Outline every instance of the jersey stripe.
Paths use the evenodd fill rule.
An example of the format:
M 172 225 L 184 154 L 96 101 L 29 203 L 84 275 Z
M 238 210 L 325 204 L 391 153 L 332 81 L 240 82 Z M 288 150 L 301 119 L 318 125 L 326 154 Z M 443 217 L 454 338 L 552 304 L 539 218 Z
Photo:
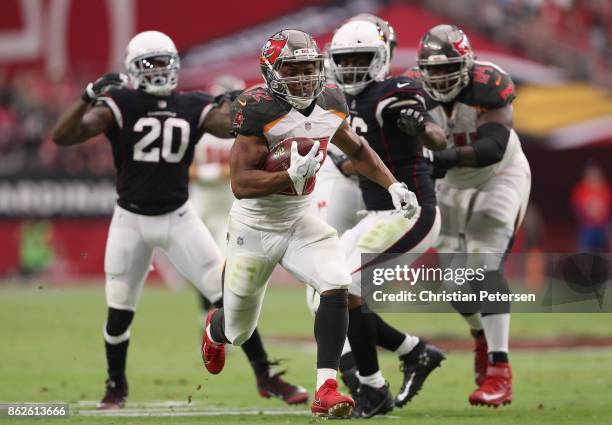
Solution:
M 104 102 L 109 108 L 111 111 L 119 128 L 123 128 L 123 119 L 122 114 L 119 108 L 113 99 L 109 97 L 99 97 L 97 100 Z

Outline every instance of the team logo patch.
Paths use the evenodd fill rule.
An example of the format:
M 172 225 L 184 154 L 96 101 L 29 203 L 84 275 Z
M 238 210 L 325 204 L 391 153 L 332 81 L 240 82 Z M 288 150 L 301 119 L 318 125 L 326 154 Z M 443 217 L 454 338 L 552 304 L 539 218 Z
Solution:
M 244 238 L 242 236 L 238 236 L 236 241 L 237 245 L 242 246 L 244 243 Z
M 285 36 L 281 36 L 278 38 L 270 38 L 262 48 L 261 63 L 264 64 L 267 62 L 273 64 L 280 55 L 282 51 L 285 47 L 289 39 Z
M 232 128 L 241 128 L 242 125 L 244 121 L 244 118 L 242 110 L 241 110 L 237 112 L 234 118 L 232 126 L 234 127 Z

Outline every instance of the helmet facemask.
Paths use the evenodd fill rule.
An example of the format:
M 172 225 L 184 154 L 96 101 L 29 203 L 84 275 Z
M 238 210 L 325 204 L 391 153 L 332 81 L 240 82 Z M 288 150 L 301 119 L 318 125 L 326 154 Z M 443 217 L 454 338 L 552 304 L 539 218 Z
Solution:
M 352 95 L 358 95 L 370 82 L 380 79 L 380 75 L 386 75 L 386 71 L 385 67 L 388 62 L 387 52 L 382 46 L 378 48 L 370 48 L 370 47 L 346 49 L 333 49 L 330 53 L 330 64 L 332 71 L 337 83 L 345 93 Z M 350 65 L 345 65 L 348 59 Z M 351 58 L 356 60 L 350 61 Z
M 150 94 L 158 96 L 167 96 L 177 87 L 178 79 L 178 72 L 180 68 L 180 60 L 178 54 L 171 52 L 161 52 L 157 53 L 149 53 L 138 56 L 130 60 L 127 70 L 133 87 L 137 89 L 141 89 Z
M 337 83 L 346 94 L 357 95 L 369 84 L 373 81 L 381 81 L 388 75 L 390 64 L 390 50 L 389 41 L 383 30 L 377 23 L 370 20 L 354 20 L 346 23 L 339 28 L 334 35 L 328 49 L 328 53 L 331 71 Z
M 469 82 L 469 70 L 471 66 L 471 62 L 464 57 L 457 58 L 445 58 L 441 60 L 437 60 L 430 58 L 426 60 L 419 60 L 418 63 L 420 70 L 424 89 L 432 99 L 441 102 L 451 102 Z
M 325 78 L 322 54 L 316 53 L 311 56 L 304 57 L 300 56 L 282 57 L 276 60 L 273 66 L 267 62 L 266 67 L 266 81 L 272 92 L 283 98 L 294 107 L 298 109 L 306 109 L 321 94 L 324 88 Z

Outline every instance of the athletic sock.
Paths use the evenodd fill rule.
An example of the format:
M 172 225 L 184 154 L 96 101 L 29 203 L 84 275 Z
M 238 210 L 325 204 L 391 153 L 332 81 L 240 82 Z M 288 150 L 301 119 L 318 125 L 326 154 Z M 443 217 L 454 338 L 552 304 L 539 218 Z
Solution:
M 324 384 L 326 380 L 331 379 L 336 380 L 336 371 L 335 369 L 325 368 L 318 368 L 317 371 L 317 376 L 316 391 L 318 391 L 323 384 Z
M 507 353 L 508 351 L 509 329 L 510 323 L 510 313 L 503 313 L 505 314 L 484 315 L 482 321 L 489 353 L 496 352 L 502 352 Z
M 381 371 L 378 371 L 373 374 L 368 376 L 364 376 L 358 375 L 359 380 L 362 385 L 367 385 L 374 388 L 381 388 L 386 383 Z
M 107 371 L 110 379 L 116 380 L 125 374 L 127 351 L 129 346 L 130 334 L 129 328 L 134 316 L 134 312 L 132 311 L 109 308 L 108 311 L 107 321 L 103 332 L 105 344 L 105 349 L 107 361 Z
M 406 334 L 404 340 L 402 343 L 394 352 L 397 356 L 401 356 L 405 355 L 409 353 L 417 346 L 420 341 L 418 337 Z
M 359 372 L 361 376 L 369 376 L 379 371 L 378 361 L 376 347 L 377 336 L 376 335 L 376 318 L 374 314 L 362 312 L 362 306 L 349 310 L 349 321 L 348 336 Z
M 348 319 L 347 306 L 348 304 L 346 292 L 339 295 L 322 295 L 320 298 L 320 304 L 315 316 L 314 327 L 314 333 L 317 344 L 317 369 L 333 369 L 335 378 L 335 371 L 338 370 L 340 357 L 346 337 L 348 324 Z
M 376 344 L 381 347 L 387 350 L 394 352 L 399 348 L 406 338 L 406 334 L 399 331 L 387 323 L 376 313 L 369 313 L 367 314 L 373 316 L 376 324 Z
M 242 348 L 256 374 L 260 373 L 268 369 L 269 367 L 268 357 L 263 345 L 258 329 L 256 328 L 250 338 L 242 344 L 241 348 Z

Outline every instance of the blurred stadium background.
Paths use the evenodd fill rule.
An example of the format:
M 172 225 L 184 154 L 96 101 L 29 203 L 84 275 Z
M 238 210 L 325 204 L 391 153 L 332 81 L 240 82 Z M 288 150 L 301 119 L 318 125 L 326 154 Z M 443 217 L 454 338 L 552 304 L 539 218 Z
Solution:
M 123 71 L 123 51 L 130 37 L 143 30 L 156 29 L 171 35 L 181 54 L 180 88 L 209 90 L 218 77 L 230 74 L 250 84 L 261 82 L 257 58 L 263 41 L 281 28 L 294 27 L 313 33 L 322 47 L 331 39 L 332 31 L 346 19 L 360 12 L 374 13 L 388 20 L 397 31 L 398 45 L 392 66 L 398 74 L 415 65 L 415 52 L 420 36 L 432 25 L 454 22 L 465 30 L 479 59 L 493 61 L 511 74 L 519 90 L 515 106 L 515 125 L 532 168 L 533 180 L 530 208 L 513 250 L 531 254 L 535 271 L 542 253 L 598 249 L 609 253 L 611 198 L 609 184 L 612 166 L 612 0 L 424 0 L 420 1 L 346 0 L 268 0 L 264 2 L 205 2 L 193 0 L 3 0 L 0 21 L 0 297 L 1 365 L 0 400 L 90 400 L 98 397 L 104 371 L 101 332 L 105 314 L 102 294 L 104 245 L 115 198 L 113 161 L 108 142 L 103 137 L 69 149 L 59 149 L 50 139 L 50 129 L 61 112 L 80 95 L 86 83 L 109 70 Z M 174 377 L 163 370 L 161 353 L 148 358 L 145 350 L 157 351 L 157 331 L 176 332 L 176 326 L 188 325 L 160 348 L 173 354 L 172 344 L 195 342 L 197 308 L 190 293 L 167 299 L 167 290 L 149 287 L 165 279 L 170 286 L 176 285 L 171 274 L 152 273 L 137 322 L 152 342 L 137 341 L 128 367 L 144 385 L 154 372 L 173 389 L 141 395 L 141 400 L 187 397 L 180 384 L 198 368 L 194 347 L 178 350 L 178 359 L 187 359 Z M 594 346 L 612 338 L 609 316 L 559 316 L 536 320 L 526 314 L 516 319 L 512 335 L 537 339 L 552 337 L 595 338 Z M 279 287 L 280 294 L 266 308 L 264 336 L 311 335 L 311 325 L 300 287 Z M 457 318 L 399 318 L 393 319 L 433 338 L 466 338 L 466 329 Z M 594 352 L 589 359 L 605 368 L 600 376 L 592 369 L 584 383 L 583 393 L 610 393 L 612 370 L 608 352 Z M 69 361 L 79 363 L 91 352 L 96 354 L 75 369 L 83 378 L 83 391 L 61 377 L 65 350 L 77 352 Z M 26 357 L 30 350 L 43 350 L 33 339 L 41 337 L 50 358 L 46 367 Z M 173 326 L 152 321 L 156 310 L 185 316 Z M 281 345 L 281 354 L 302 360 L 310 352 Z M 557 368 L 561 374 L 582 358 L 574 352 Z M 426 398 L 417 413 L 423 418 L 435 404 L 434 397 Z M 283 314 L 303 315 L 292 330 L 284 321 Z M 605 241 L 603 247 L 589 246 L 592 229 Z M 457 359 L 468 378 L 469 356 L 464 352 Z M 527 366 L 539 357 L 528 353 L 518 361 Z M 251 390 L 239 407 L 257 402 Z M 30 371 L 16 388 L 13 383 L 24 369 Z M 49 324 L 49 335 L 40 337 L 41 324 Z M 278 272 L 274 282 L 288 282 L 288 276 Z M 452 378 L 440 378 L 438 385 L 454 385 Z M 214 161 L 227 161 L 226 155 L 208 155 Z M 74 340 L 70 337 L 72 322 L 78 322 Z M 184 314 L 184 303 L 193 308 L 193 316 Z M 529 372 L 517 373 L 529 383 Z M 585 406 L 574 414 L 589 414 Z M 151 369 L 146 369 L 146 359 L 151 358 Z M 60 384 L 47 384 L 45 378 Z

